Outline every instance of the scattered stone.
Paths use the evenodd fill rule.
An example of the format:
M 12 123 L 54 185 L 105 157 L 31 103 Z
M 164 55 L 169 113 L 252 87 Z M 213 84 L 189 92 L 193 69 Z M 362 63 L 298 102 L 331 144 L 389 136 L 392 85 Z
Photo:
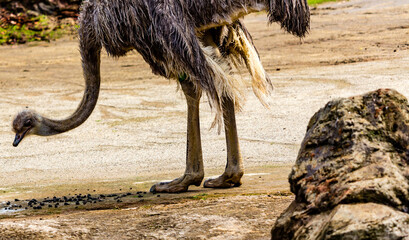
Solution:
M 105 201 L 115 201 L 119 203 L 123 202 L 123 198 L 129 197 L 133 195 L 130 191 L 125 193 L 117 194 L 113 194 L 103 195 L 105 194 L 94 195 L 88 194 L 84 195 L 80 193 L 74 195 L 76 196 L 69 197 L 70 193 L 68 196 L 57 197 L 57 196 L 50 197 L 46 197 L 38 200 L 33 198 L 33 199 L 22 200 L 16 199 L 15 203 L 22 203 L 20 204 L 14 204 L 10 201 L 3 203 L 3 206 L 0 206 L 7 210 L 6 206 L 9 206 L 9 210 L 16 209 L 24 209 L 32 208 L 38 210 L 46 207 L 51 208 L 56 208 L 66 206 L 75 205 L 77 206 L 82 205 L 86 205 L 87 203 L 94 204 Z M 136 197 L 143 198 L 145 192 L 139 191 Z

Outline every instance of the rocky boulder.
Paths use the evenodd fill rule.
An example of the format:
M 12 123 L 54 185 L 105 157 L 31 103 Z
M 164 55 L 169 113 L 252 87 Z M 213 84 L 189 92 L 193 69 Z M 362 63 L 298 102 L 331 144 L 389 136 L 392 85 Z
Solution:
M 292 192 L 296 195 L 296 199 L 278 219 L 272 231 L 272 239 L 409 239 L 409 105 L 406 98 L 394 90 L 386 89 L 381 89 L 364 95 L 331 101 L 311 118 L 295 164 L 289 177 Z

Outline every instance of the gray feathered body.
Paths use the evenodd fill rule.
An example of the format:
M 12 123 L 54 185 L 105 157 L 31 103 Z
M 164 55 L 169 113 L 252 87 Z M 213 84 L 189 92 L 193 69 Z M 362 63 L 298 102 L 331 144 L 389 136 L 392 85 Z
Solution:
M 89 0 L 83 2 L 80 18 L 80 28 L 79 32 L 81 53 L 84 63 L 84 75 L 89 78 L 88 74 L 95 74 L 95 67 L 87 62 L 96 60 L 95 52 L 99 52 L 102 46 L 111 56 L 121 56 L 134 49 L 139 52 L 151 67 L 153 72 L 167 78 L 177 78 L 185 74 L 193 82 L 198 90 L 206 92 L 211 102 L 217 109 L 221 109 L 221 97 L 224 93 L 239 102 L 240 94 L 237 85 L 241 84 L 229 76 L 229 69 L 241 63 L 246 65 L 253 79 L 253 88 L 259 98 L 269 93 L 272 87 L 270 80 L 262 67 L 258 55 L 248 31 L 240 20 L 246 14 L 257 11 L 267 10 L 269 17 L 269 22 L 278 22 L 287 31 L 300 37 L 305 35 L 309 27 L 309 11 L 306 0 Z

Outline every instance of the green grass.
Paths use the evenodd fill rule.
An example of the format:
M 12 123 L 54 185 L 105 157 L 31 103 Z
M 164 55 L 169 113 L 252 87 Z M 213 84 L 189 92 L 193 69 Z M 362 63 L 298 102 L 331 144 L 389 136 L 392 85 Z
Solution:
M 51 21 L 49 17 L 45 15 L 40 15 L 40 16 L 30 19 L 33 23 L 29 24 L 17 25 L 12 25 L 0 24 L 0 44 L 10 44 L 23 43 L 37 41 L 47 41 L 54 40 L 62 36 L 67 31 L 65 30 L 68 26 L 63 25 L 50 28 L 51 24 Z
M 206 200 L 209 196 L 208 194 L 204 193 L 202 194 L 198 194 L 191 197 L 192 199 L 197 200 Z
M 331 2 L 336 1 L 338 0 L 308 0 L 308 4 L 311 5 L 315 5 L 327 2 Z

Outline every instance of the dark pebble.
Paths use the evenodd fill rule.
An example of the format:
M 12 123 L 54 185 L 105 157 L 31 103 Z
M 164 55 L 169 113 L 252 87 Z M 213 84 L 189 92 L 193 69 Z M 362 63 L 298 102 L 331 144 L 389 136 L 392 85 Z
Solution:
M 21 201 L 18 199 L 13 200 L 16 202 Z
M 143 197 L 143 195 L 139 195 L 136 197 L 141 198 Z
M 160 195 L 157 195 L 157 197 L 160 197 Z

